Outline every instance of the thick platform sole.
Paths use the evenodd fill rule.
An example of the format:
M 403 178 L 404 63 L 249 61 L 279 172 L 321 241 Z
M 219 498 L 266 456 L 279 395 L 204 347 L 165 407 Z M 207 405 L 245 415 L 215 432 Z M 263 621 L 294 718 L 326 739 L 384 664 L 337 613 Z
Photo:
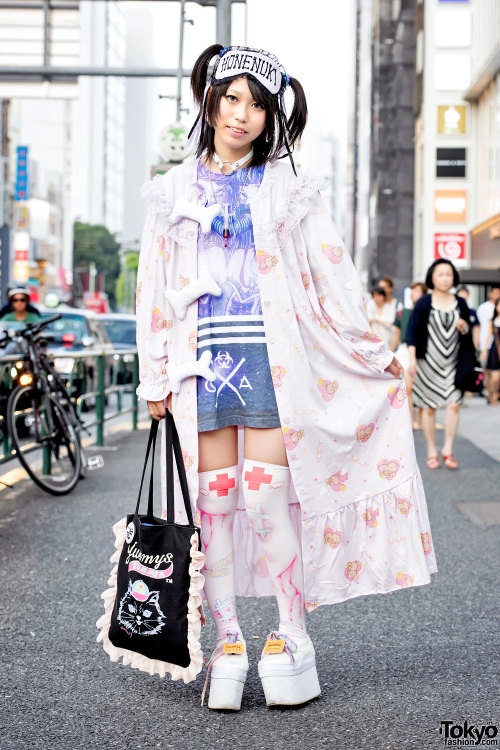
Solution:
M 228 678 L 230 677 L 217 677 L 211 676 L 208 704 L 208 708 L 216 710 L 229 710 L 236 711 L 240 710 L 243 690 L 244 686 L 244 681 Z
M 307 702 L 319 696 L 321 692 L 314 657 L 305 660 L 298 668 L 294 669 L 293 665 L 283 665 L 259 664 L 259 671 L 267 706 L 280 705 L 299 705 Z

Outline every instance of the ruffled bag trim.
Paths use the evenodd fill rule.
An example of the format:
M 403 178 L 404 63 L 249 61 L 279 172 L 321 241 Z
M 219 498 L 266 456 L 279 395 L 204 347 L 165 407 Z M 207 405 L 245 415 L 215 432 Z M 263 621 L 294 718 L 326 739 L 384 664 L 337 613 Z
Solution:
M 201 616 L 202 598 L 201 594 L 204 584 L 204 577 L 201 571 L 205 561 L 205 555 L 198 550 L 198 536 L 195 532 L 191 538 L 189 574 L 190 578 L 188 605 L 188 648 L 191 660 L 189 665 L 185 668 L 159 660 L 151 659 L 141 654 L 126 649 L 115 647 L 111 642 L 108 635 L 111 622 L 111 618 L 117 592 L 117 580 L 118 564 L 125 540 L 126 530 L 126 518 L 122 518 L 113 527 L 116 551 L 109 560 L 114 564 L 108 583 L 110 587 L 102 593 L 101 597 L 104 601 L 105 614 L 97 621 L 96 626 L 100 631 L 96 640 L 102 644 L 111 661 L 115 662 L 123 657 L 123 664 L 153 675 L 157 674 L 163 678 L 169 672 L 173 681 L 182 679 L 186 684 L 195 680 L 203 666 L 203 655 L 199 641 L 201 632 Z

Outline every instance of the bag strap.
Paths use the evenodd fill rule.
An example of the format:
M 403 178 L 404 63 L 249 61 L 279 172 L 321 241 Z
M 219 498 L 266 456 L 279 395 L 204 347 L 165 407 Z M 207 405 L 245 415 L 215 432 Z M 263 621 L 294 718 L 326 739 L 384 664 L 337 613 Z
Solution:
M 166 440 L 165 439 L 166 451 L 166 467 L 167 489 L 167 523 L 174 523 L 175 518 L 174 495 L 174 479 L 173 456 L 174 455 L 186 513 L 189 524 L 194 526 L 184 462 L 178 434 L 173 417 L 167 409 L 165 420 Z
M 174 484 L 174 474 L 173 459 L 174 455 L 188 522 L 192 527 L 194 525 L 187 480 L 180 442 L 178 434 L 173 417 L 167 409 L 164 423 L 165 437 L 167 512 L 167 523 L 175 523 Z M 151 453 L 151 466 L 149 486 L 147 514 L 151 517 L 154 513 L 153 499 L 154 461 L 158 427 L 158 420 L 152 419 L 136 508 L 136 516 L 139 512 L 140 502 L 148 461 Z
M 146 471 L 149 457 L 152 448 L 152 461 L 149 486 L 148 513 L 152 515 L 153 484 L 154 470 L 154 459 L 157 435 L 158 431 L 158 420 L 152 419 L 145 458 L 136 508 L 136 516 L 139 512 L 139 508 L 142 490 Z

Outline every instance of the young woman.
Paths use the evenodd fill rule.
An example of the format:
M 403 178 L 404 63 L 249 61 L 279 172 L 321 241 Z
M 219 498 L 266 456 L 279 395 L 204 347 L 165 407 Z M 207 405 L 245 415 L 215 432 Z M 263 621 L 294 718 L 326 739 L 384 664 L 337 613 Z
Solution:
M 459 283 L 459 275 L 452 263 L 444 259 L 438 259 L 429 267 L 425 283 L 432 292 L 421 297 L 415 305 L 407 329 L 407 339 L 410 364 L 409 372 L 413 380 L 413 399 L 415 406 L 423 408 L 422 422 L 427 444 L 427 467 L 433 470 L 439 468 L 438 452 L 435 443 L 435 413 L 437 408 L 446 406 L 445 437 L 442 453 L 443 463 L 450 469 L 458 469 L 458 464 L 453 454 L 453 444 L 459 420 L 459 409 L 463 394 L 455 385 L 456 370 L 461 348 L 468 343 L 473 348 L 472 340 L 464 339 L 465 334 L 469 334 L 469 309 L 464 299 L 449 291 Z
M 484 339 L 488 342 L 492 339 L 491 345 L 489 349 L 485 345 L 481 353 L 481 360 L 484 364 L 485 368 L 489 375 L 488 380 L 488 394 L 490 404 L 496 406 L 499 400 L 500 376 L 500 298 L 495 303 L 493 315 L 489 323 L 487 335 Z
M 37 322 L 40 320 L 40 316 L 36 313 L 29 310 L 29 292 L 23 287 L 16 287 L 9 290 L 8 296 L 10 305 L 12 305 L 12 310 L 5 313 L 1 318 L 2 321 L 10 321 L 23 322 L 27 324 Z
M 391 305 L 386 304 L 386 291 L 380 286 L 372 289 L 372 299 L 368 301 L 367 308 L 369 322 L 371 330 L 381 338 L 385 346 L 388 347 L 390 342 L 394 321 L 393 309 Z
M 305 611 L 358 596 L 427 583 L 436 569 L 423 490 L 416 462 L 400 365 L 369 327 L 360 281 L 319 194 L 321 181 L 310 173 L 296 173 L 290 153 L 306 125 L 306 102 L 300 82 L 288 76 L 275 57 L 261 50 L 213 45 L 199 57 L 192 72 L 192 87 L 200 112 L 194 131 L 197 157 L 148 183 L 145 193 L 150 202 L 139 265 L 137 305 L 140 376 L 139 396 L 147 400 L 152 417 L 162 419 L 166 406 L 172 411 L 182 443 L 191 497 L 196 505 L 205 556 L 205 595 L 215 622 L 217 642 L 211 661 L 209 708 L 238 710 L 248 667 L 243 625 L 239 622 L 235 596 L 276 595 L 280 619 L 268 636 L 258 667 L 268 705 L 300 704 L 320 694 L 313 646 L 306 628 Z M 289 118 L 284 107 L 284 91 L 289 87 L 295 98 Z M 179 496 L 177 519 L 184 518 Z

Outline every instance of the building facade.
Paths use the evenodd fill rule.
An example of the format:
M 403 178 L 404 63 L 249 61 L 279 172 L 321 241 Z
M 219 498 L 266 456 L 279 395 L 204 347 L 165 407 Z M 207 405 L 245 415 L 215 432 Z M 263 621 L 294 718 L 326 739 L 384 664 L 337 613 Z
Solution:
M 414 263 L 416 275 L 421 278 L 430 264 L 437 258 L 448 258 L 459 268 L 463 281 L 483 286 L 476 291 L 474 302 L 484 298 L 484 285 L 500 279 L 500 185 L 500 5 L 494 0 L 417 0 L 417 79 L 415 105 L 415 158 Z
M 415 7 L 414 0 L 357 0 L 356 47 L 357 51 L 354 132 L 353 242 L 355 262 L 364 282 L 369 286 L 382 276 L 389 275 L 394 279 L 397 291 L 401 292 L 413 276 L 413 187 L 414 143 L 413 93 L 415 76 L 415 39 L 414 35 Z

